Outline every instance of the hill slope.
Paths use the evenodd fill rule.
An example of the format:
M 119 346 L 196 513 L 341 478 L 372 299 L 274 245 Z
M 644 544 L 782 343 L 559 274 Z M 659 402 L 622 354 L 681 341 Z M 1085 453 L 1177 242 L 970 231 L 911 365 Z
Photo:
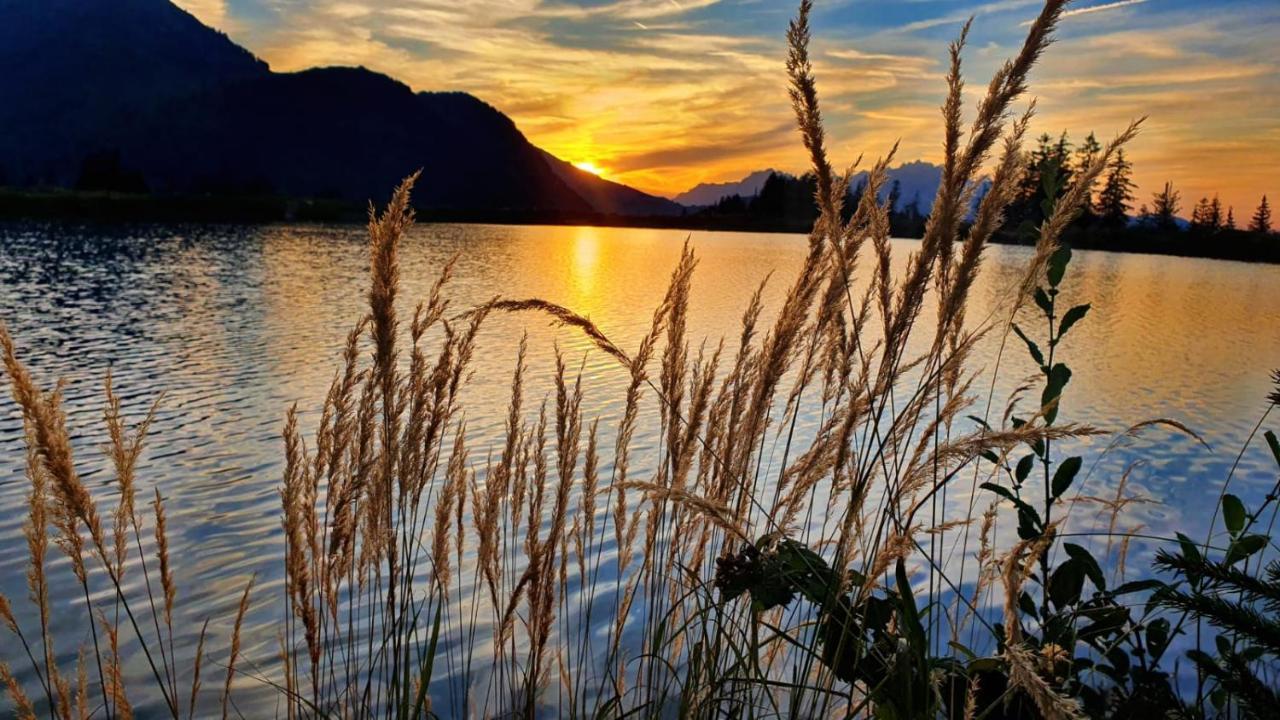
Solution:
M 465 93 L 414 93 L 407 85 L 362 68 L 323 68 L 282 75 L 167 0 L 0 0 L 0 125 L 0 184 L 142 191 L 171 194 L 273 194 L 297 197 L 323 197 L 355 202 L 383 198 L 400 178 L 421 167 L 424 172 L 414 199 L 422 208 L 477 213 L 508 211 L 559 214 L 671 215 L 682 212 L 680 205 L 583 173 L 569 172 L 526 139 L 510 119 L 491 106 Z

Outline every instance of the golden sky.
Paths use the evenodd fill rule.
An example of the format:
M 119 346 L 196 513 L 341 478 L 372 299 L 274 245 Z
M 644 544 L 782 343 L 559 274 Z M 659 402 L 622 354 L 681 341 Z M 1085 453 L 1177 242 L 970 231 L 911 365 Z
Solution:
M 282 72 L 324 65 L 362 65 L 392 76 L 419 90 L 463 90 L 509 114 L 533 143 L 570 162 L 591 164 L 608 177 L 656 194 L 673 195 L 700 182 L 734 181 L 757 169 L 804 170 L 804 153 L 792 128 L 783 75 L 783 34 L 796 2 L 764 0 L 175 0 L 205 22 L 224 31 Z M 1168 179 L 1183 193 L 1185 215 L 1196 198 L 1218 192 L 1240 221 L 1248 218 L 1262 194 L 1280 195 L 1280 4 L 1272 0 L 1078 0 L 1031 84 L 1039 110 L 1034 132 L 1113 135 L 1135 116 L 1150 115 L 1143 135 L 1131 146 L 1140 205 Z M 818 81 L 836 161 L 873 158 L 901 139 L 900 161 L 939 159 L 945 47 L 968 15 L 977 17 L 965 58 L 971 107 L 997 65 L 1016 51 L 1039 0 L 819 0 L 813 21 Z

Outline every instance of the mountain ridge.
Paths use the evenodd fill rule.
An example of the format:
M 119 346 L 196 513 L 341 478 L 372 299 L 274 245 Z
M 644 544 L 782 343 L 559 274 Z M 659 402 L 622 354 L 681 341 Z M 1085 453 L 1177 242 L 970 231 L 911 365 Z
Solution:
M 904 208 L 917 201 L 920 214 L 928 214 L 941 182 L 942 167 L 923 160 L 916 160 L 903 163 L 887 170 L 887 180 L 879 194 L 882 201 L 888 198 L 895 180 L 899 182 L 899 207 Z M 674 196 L 673 200 L 690 207 L 710 207 L 725 198 L 737 195 L 747 199 L 758 193 L 771 174 L 777 174 L 787 178 L 796 178 L 795 174 L 770 168 L 751 172 L 741 180 L 716 183 L 702 183 Z M 855 188 L 869 176 L 866 170 L 854 174 L 851 179 L 851 188 Z
M 566 170 L 562 162 L 530 143 L 508 116 L 476 97 L 461 92 L 416 92 L 397 79 L 362 68 L 322 67 L 283 74 L 167 0 L 0 0 L 0 65 L 18 69 L 0 77 L 0 185 L 139 192 L 163 195 L 267 195 L 332 199 L 354 204 L 383 199 L 400 179 L 419 168 L 424 170 L 414 196 L 419 209 L 471 213 L 514 212 L 571 215 L 679 215 L 682 206 L 594 176 Z

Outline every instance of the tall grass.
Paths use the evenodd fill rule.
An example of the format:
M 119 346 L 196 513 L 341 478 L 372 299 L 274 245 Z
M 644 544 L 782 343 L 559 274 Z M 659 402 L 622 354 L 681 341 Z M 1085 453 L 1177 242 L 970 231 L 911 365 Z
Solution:
M 294 717 L 632 716 L 1074 717 L 1083 713 L 1078 687 L 1055 670 L 1076 651 L 1048 638 L 1059 603 L 1050 553 L 1061 525 L 1053 449 L 1059 441 L 1102 434 L 1097 428 L 1057 420 L 1062 381 L 1053 354 L 1066 330 L 1059 312 L 1039 299 L 1056 295 L 1068 259 L 1058 242 L 1111 157 L 1138 132 L 1138 121 L 1121 131 L 1067 187 L 1057 188 L 1024 274 L 983 318 L 966 314 L 985 248 L 1021 182 L 1023 139 L 1034 107 L 1016 108 L 1064 10 L 1065 0 L 1047 0 L 1017 54 L 996 70 L 965 128 L 961 66 L 968 25 L 950 49 L 943 117 L 943 176 L 924 238 L 895 279 L 887 207 L 878 201 L 893 149 L 874 163 L 857 207 L 845 207 L 853 166 L 841 171 L 829 157 L 810 49 L 810 2 L 805 0 L 787 31 L 790 96 L 817 181 L 818 216 L 800 269 L 768 324 L 757 291 L 731 341 L 699 346 L 687 329 L 695 253 L 686 247 L 639 346 L 623 349 L 587 317 L 543 299 L 500 299 L 464 310 L 450 304 L 451 262 L 426 297 L 408 311 L 400 295 L 398 252 L 413 219 L 411 176 L 368 224 L 371 269 L 367 314 L 355 320 L 314 428 L 303 428 L 296 405 L 286 413 L 281 505 L 284 581 L 278 665 L 244 667 L 239 639 L 254 583 L 240 597 L 229 651 L 211 665 L 202 639 L 191 657 L 173 643 L 172 610 L 183 594 L 172 578 L 163 504 L 157 493 L 149 514 L 136 508 L 134 471 L 152 416 L 128 429 L 109 381 L 107 421 L 120 495 L 115 512 L 105 518 L 76 472 L 57 390 L 41 392 L 0 328 L 6 372 L 28 431 L 30 601 L 38 608 L 39 628 L 22 628 L 5 600 L 0 610 L 34 670 L 35 688 L 22 688 L 5 666 L 0 672 L 19 717 L 129 717 L 131 692 L 158 695 L 173 718 L 235 713 L 232 690 L 242 683 L 269 683 L 279 694 L 281 716 Z M 526 339 L 515 348 L 504 437 L 497 447 L 475 445 L 463 401 L 478 338 L 490 317 L 532 312 L 583 334 L 630 377 L 620 415 L 594 416 L 578 370 L 559 352 L 550 396 L 539 403 L 525 368 Z M 1033 341 L 1013 323 L 1031 300 L 1045 310 L 1049 334 L 1044 393 L 1027 419 L 995 407 L 994 384 L 971 359 L 982 339 Z M 74 678 L 56 662 L 45 575 L 48 537 L 69 557 L 96 629 Z M 123 687 L 119 633 L 134 636 L 155 681 L 145 689 Z M 659 427 L 653 472 L 635 470 L 635 433 L 646 421 Z M 1032 447 L 1045 473 L 1044 498 L 1035 498 L 1013 453 Z M 1014 547 L 997 548 L 994 525 L 1013 511 L 1021 524 L 1042 499 Z M 136 571 L 146 577 L 145 596 L 123 592 L 123 577 Z M 1017 481 L 985 502 L 979 484 L 997 489 L 1003 472 Z M 797 432 L 802 411 L 820 418 L 816 431 Z M 1041 586 L 1028 622 L 1027 584 Z M 223 674 L 202 691 L 201 668 Z M 984 177 L 991 185 L 969 216 Z

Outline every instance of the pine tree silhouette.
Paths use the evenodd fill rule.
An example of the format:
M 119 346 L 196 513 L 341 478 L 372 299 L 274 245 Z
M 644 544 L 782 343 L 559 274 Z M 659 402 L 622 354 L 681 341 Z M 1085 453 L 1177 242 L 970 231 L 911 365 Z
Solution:
M 1120 149 L 1110 164 L 1103 188 L 1098 198 L 1097 211 L 1105 225 L 1116 227 L 1122 227 L 1126 224 L 1133 197 L 1134 184 L 1131 178 L 1132 164 Z
M 1253 217 L 1249 228 L 1251 232 L 1263 234 L 1270 233 L 1272 228 L 1271 221 L 1271 211 L 1267 197 L 1264 195 Z
M 1176 217 L 1180 207 L 1180 193 L 1174 189 L 1171 183 L 1166 182 L 1162 191 L 1153 195 L 1153 214 L 1157 229 L 1167 230 L 1176 229 Z

